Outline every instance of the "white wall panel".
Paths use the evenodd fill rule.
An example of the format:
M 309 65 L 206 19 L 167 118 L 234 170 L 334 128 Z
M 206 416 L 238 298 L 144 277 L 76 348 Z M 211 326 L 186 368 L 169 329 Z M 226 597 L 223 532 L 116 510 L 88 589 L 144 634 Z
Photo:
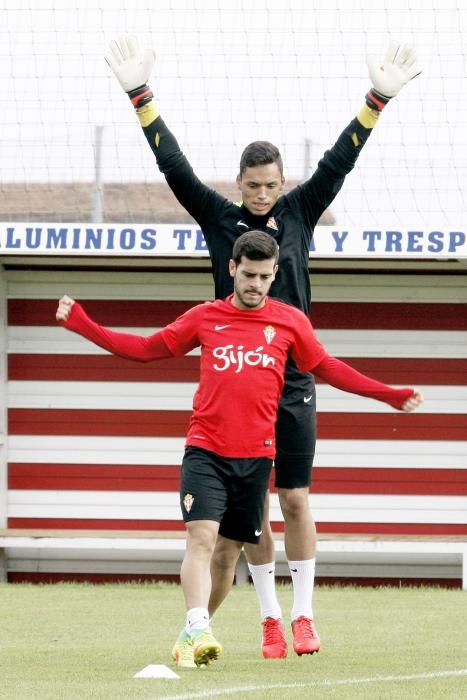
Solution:
M 193 396 L 198 384 L 177 382 L 80 382 L 10 381 L 9 395 L 9 408 L 85 409 L 156 410 L 191 410 Z M 332 412 L 355 413 L 395 413 L 395 409 L 383 403 L 372 399 L 354 395 L 324 384 L 316 384 L 316 393 L 319 413 Z M 465 414 L 467 410 L 467 386 L 431 386 L 417 385 L 417 389 L 423 393 L 425 401 L 416 412 L 428 414 Z
M 331 330 L 317 328 L 317 335 L 329 353 L 338 357 L 425 358 L 451 358 L 456 359 L 467 358 L 467 331 L 447 331 L 355 330 Z M 67 354 L 102 355 L 109 353 L 83 338 L 60 327 L 12 326 L 9 330 L 8 353 L 46 354 L 51 353 Z M 140 328 L 116 327 L 115 330 L 148 336 L 159 328 Z M 200 354 L 198 349 L 189 354 Z
M 178 494 L 169 492 L 50 491 L 46 490 L 10 490 L 8 510 L 10 517 L 51 518 L 107 518 L 147 520 L 161 519 L 181 520 Z M 308 498 L 317 522 L 361 522 L 363 512 L 366 522 L 423 523 L 466 523 L 467 497 L 419 496 L 399 496 L 396 500 L 393 496 L 346 494 L 316 494 Z M 277 494 L 271 494 L 271 521 L 282 521 Z
M 153 464 L 172 465 L 180 464 L 184 447 L 184 438 L 171 438 L 67 436 L 22 436 L 11 435 L 9 441 L 9 462 L 91 464 L 130 464 L 149 465 Z M 418 468 L 450 468 L 467 469 L 467 441 L 393 441 L 389 442 L 377 440 L 324 440 L 319 440 L 315 462 L 316 466 L 394 467 L 399 466 Z

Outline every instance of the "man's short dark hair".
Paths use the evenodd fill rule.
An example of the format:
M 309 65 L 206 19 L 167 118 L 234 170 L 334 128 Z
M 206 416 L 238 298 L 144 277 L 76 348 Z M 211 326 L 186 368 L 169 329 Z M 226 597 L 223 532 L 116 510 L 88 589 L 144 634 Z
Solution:
M 276 163 L 282 176 L 283 174 L 283 161 L 279 149 L 271 143 L 266 141 L 255 141 L 246 146 L 241 156 L 240 163 L 240 177 L 248 167 L 253 167 L 261 165 L 266 165 Z
M 277 243 L 272 236 L 262 231 L 254 230 L 243 233 L 237 238 L 233 246 L 232 257 L 236 265 L 240 264 L 242 255 L 250 260 L 265 260 L 274 259 L 277 264 L 279 256 L 279 248 Z

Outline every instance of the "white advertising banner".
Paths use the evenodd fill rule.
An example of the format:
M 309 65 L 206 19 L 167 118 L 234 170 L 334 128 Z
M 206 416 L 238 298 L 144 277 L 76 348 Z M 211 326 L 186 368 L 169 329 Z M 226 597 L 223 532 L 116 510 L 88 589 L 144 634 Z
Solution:
M 135 224 L 45 223 L 11 223 L 0 224 L 0 255 L 94 256 L 145 257 L 210 257 L 201 229 L 195 224 L 161 224 L 151 225 Z M 310 249 L 310 257 L 323 258 L 434 258 L 438 259 L 467 258 L 467 226 L 449 230 L 433 229 L 415 226 L 401 230 L 393 230 L 361 227 L 347 228 L 331 226 L 317 226 Z

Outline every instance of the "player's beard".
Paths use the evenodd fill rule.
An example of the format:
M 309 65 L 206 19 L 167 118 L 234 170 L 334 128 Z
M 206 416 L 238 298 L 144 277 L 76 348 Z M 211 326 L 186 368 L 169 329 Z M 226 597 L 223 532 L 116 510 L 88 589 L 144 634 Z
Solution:
M 262 305 L 267 294 L 256 292 L 251 296 L 247 293 L 255 290 L 248 290 L 240 291 L 235 281 L 234 282 L 234 287 L 236 295 L 240 303 L 246 308 L 254 309 Z

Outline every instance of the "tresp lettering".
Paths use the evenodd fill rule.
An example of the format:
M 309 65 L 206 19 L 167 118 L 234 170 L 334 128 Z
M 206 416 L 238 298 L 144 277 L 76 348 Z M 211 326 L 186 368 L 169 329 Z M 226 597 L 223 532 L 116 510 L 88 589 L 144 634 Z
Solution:
M 427 252 L 432 253 L 456 253 L 466 245 L 466 234 L 461 231 L 452 231 L 446 232 L 436 231 L 409 230 L 405 232 L 393 231 L 365 230 L 362 235 L 363 241 L 367 242 L 367 251 L 373 253 L 383 252 L 388 253 L 415 253 L 423 254 Z
M 229 345 L 213 349 L 213 356 L 223 364 L 213 364 L 214 370 L 223 371 L 229 369 L 232 365 L 236 366 L 235 373 L 240 373 L 245 365 L 266 367 L 275 365 L 275 359 L 267 354 L 262 352 L 264 349 L 262 345 L 253 350 L 244 351 L 244 346 L 240 345 L 235 348 L 231 343 Z

